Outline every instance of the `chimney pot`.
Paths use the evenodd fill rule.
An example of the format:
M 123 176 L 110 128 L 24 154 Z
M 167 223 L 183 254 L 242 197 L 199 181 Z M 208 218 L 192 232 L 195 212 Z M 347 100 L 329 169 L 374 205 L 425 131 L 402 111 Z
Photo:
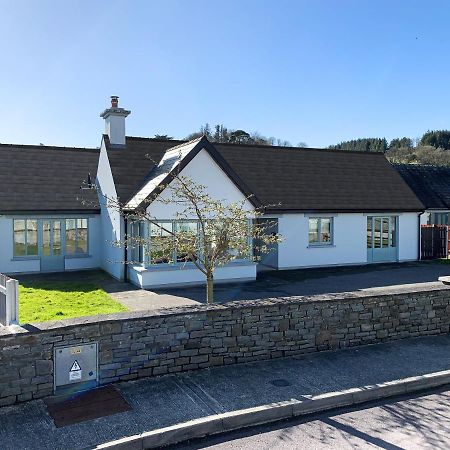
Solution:
M 111 107 L 114 108 L 118 108 L 118 101 L 119 97 L 117 96 L 111 96 Z

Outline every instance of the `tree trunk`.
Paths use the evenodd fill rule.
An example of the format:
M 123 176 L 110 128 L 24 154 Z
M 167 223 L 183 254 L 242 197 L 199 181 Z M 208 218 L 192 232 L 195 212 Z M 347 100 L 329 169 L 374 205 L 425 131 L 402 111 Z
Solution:
M 212 273 L 207 275 L 207 303 L 209 304 L 214 303 L 214 284 L 213 275 Z

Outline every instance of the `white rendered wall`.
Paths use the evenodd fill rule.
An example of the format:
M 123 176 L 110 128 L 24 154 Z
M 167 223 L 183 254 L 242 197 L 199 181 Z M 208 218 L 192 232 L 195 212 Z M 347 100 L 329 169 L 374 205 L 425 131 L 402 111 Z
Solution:
M 421 215 L 420 216 L 420 225 L 427 225 L 428 223 L 429 217 L 430 219 L 431 212 L 426 211 Z
M 158 267 L 145 269 L 138 266 L 130 268 L 130 281 L 140 287 L 151 289 L 159 287 L 183 285 L 197 285 L 205 283 L 205 276 L 196 268 L 188 267 L 172 267 L 168 268 Z M 256 264 L 250 262 L 246 264 L 237 263 L 217 268 L 214 274 L 215 283 L 225 282 L 254 280 L 256 277 Z
M 366 237 L 367 217 L 362 214 L 339 214 L 334 216 L 333 225 L 333 245 L 319 247 L 309 246 L 309 217 L 302 214 L 285 214 L 279 218 L 279 232 L 284 240 L 278 246 L 279 268 L 283 269 L 299 267 L 306 267 L 347 264 L 363 264 L 367 262 L 367 256 Z M 330 217 L 334 215 L 327 215 L 318 215 L 314 217 Z
M 278 248 L 279 262 L 279 269 L 285 269 L 303 267 L 355 264 L 367 264 L 367 216 L 361 213 L 353 214 L 340 213 L 335 215 L 329 214 L 333 217 L 334 225 L 333 244 L 329 246 L 309 246 L 308 239 L 308 224 L 309 217 L 303 214 L 287 214 L 279 217 L 279 233 L 284 237 Z M 398 217 L 398 255 L 399 261 L 418 260 L 418 213 L 400 213 Z M 328 215 L 316 215 L 325 217 Z
M 196 183 L 205 186 L 205 190 L 213 199 L 222 200 L 227 204 L 243 201 L 245 197 L 241 192 L 216 163 L 206 150 L 201 150 L 183 170 L 181 174 L 191 179 Z M 176 218 L 176 212 L 185 209 L 177 205 L 171 204 L 163 204 L 157 199 L 148 206 L 147 211 L 152 217 L 160 219 L 172 219 Z M 170 197 L 170 190 L 166 189 L 160 195 L 161 199 L 166 199 Z M 245 201 L 245 209 L 249 211 L 253 211 L 253 207 L 250 202 Z
M 101 258 L 100 264 L 103 269 L 117 279 L 122 280 L 124 275 L 124 265 L 120 262 L 124 260 L 124 248 L 114 247 L 113 242 L 123 240 L 123 219 L 117 209 L 106 205 L 106 198 L 117 199 L 117 195 L 114 183 L 110 165 L 104 142 L 102 139 L 97 176 L 97 181 L 99 189 L 99 200 L 101 207 L 101 232 L 100 236 Z M 117 148 L 110 151 L 126 152 L 126 148 Z
M 419 244 L 419 222 L 418 213 L 404 213 L 398 216 L 399 230 L 398 234 L 399 240 L 399 261 L 418 260 Z
M 111 144 L 116 145 L 125 145 L 126 141 L 125 122 L 126 116 L 122 115 L 115 115 L 114 113 L 109 115 L 105 120 L 105 132 L 109 137 Z

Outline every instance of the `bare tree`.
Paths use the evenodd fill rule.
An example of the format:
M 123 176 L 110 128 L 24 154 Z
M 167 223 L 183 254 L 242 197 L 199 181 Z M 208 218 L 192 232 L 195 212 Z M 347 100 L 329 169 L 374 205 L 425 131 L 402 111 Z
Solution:
M 122 216 L 128 220 L 132 232 L 122 241 L 113 242 L 115 246 L 127 248 L 131 255 L 138 253 L 141 257 L 128 259 L 125 264 L 147 264 L 170 263 L 192 264 L 205 275 L 207 303 L 214 303 L 214 275 L 217 268 L 239 259 L 258 260 L 261 255 L 268 253 L 281 241 L 281 235 L 272 232 L 273 220 L 258 221 L 263 214 L 263 208 L 249 208 L 248 197 L 239 202 L 229 203 L 222 199 L 215 199 L 207 192 L 206 187 L 179 173 L 173 175 L 172 181 L 159 189 L 160 196 L 147 201 L 145 207 L 129 212 L 115 199 L 106 198 L 107 207 L 118 210 Z M 176 205 L 177 212 L 172 227 L 150 214 L 147 207 L 153 200 L 166 205 Z M 146 232 L 141 231 L 147 226 Z M 167 192 L 163 197 L 162 192 Z

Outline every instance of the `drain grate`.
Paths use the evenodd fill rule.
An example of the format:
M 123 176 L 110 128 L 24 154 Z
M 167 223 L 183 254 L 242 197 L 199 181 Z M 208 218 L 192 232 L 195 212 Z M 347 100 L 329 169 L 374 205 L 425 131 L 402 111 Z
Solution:
M 271 384 L 277 387 L 284 387 L 291 386 L 291 383 L 285 379 L 277 379 L 270 381 Z

